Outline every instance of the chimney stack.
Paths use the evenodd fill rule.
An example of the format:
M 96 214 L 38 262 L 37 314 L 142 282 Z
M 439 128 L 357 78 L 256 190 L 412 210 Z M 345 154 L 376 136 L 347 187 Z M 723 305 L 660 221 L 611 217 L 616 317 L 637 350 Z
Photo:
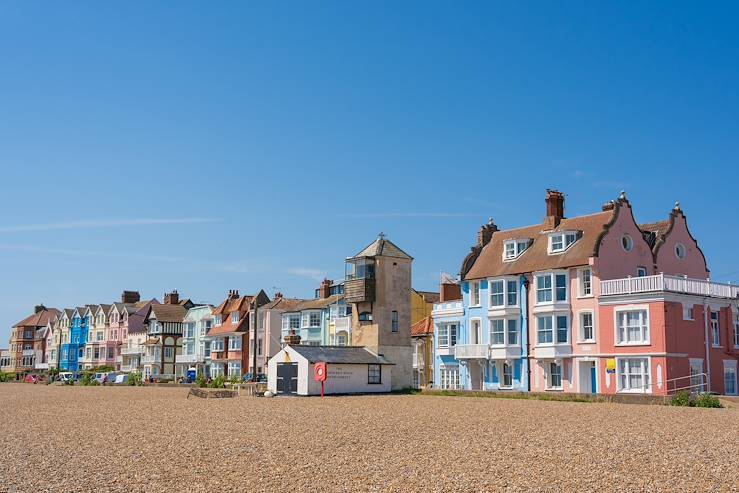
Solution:
M 121 303 L 131 304 L 136 303 L 140 301 L 140 293 L 137 291 L 123 291 L 121 298 Z
M 228 299 L 230 300 L 239 298 L 239 291 L 237 290 L 229 290 L 228 295 Z
M 170 293 L 165 293 L 164 296 L 164 304 L 171 305 L 175 305 L 179 303 L 179 295 L 177 290 L 174 290 Z
M 280 292 L 276 292 L 274 295 L 274 299 L 281 299 L 283 298 L 283 294 Z
M 481 227 L 478 233 L 477 246 L 483 247 L 489 243 L 491 239 L 494 232 L 498 231 L 498 227 L 494 224 L 492 216 L 488 221 L 489 222 Z
M 544 229 L 546 230 L 555 229 L 564 217 L 564 204 L 565 198 L 563 193 L 557 190 L 547 189 L 546 200 L 545 198 L 546 206 L 546 217 L 544 223 Z
M 324 279 L 321 283 L 319 290 L 319 297 L 322 299 L 328 298 L 330 295 L 330 290 L 333 283 L 333 281 L 328 279 Z
M 301 337 L 296 333 L 294 329 L 293 329 L 290 334 L 284 337 L 284 341 L 286 345 L 300 345 Z
M 34 314 L 37 314 L 46 309 L 46 307 L 42 304 L 38 305 L 36 305 L 34 309 Z

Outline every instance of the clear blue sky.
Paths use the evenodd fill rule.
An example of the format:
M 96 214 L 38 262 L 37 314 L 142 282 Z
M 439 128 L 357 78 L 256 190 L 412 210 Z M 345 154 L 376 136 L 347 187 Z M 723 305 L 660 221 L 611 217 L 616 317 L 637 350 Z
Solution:
M 739 11 L 736 3 L 658 2 L 540 2 L 280 2 L 46 2 L 4 1 L 0 5 L 0 344 L 6 346 L 10 326 L 29 313 L 37 302 L 56 307 L 115 301 L 123 289 L 136 289 L 149 298 L 174 288 L 195 300 L 219 303 L 230 288 L 244 293 L 276 286 L 289 296 L 310 296 L 321 276 L 342 277 L 343 259 L 370 243 L 381 230 L 414 257 L 414 284 L 419 289 L 435 289 L 440 270 L 456 272 L 480 225 L 491 215 L 502 228 L 531 224 L 544 218 L 544 188 L 556 186 L 567 193 L 567 215 L 593 212 L 625 188 L 642 223 L 665 218 L 676 200 L 680 200 L 717 280 L 739 280 L 737 213 L 739 137 Z

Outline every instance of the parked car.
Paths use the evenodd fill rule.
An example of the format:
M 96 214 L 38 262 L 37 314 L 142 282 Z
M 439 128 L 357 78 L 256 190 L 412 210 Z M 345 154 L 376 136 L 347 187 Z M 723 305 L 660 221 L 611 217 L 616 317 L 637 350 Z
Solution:
M 95 379 L 99 384 L 103 384 L 108 382 L 108 373 L 106 372 L 95 373 Z
M 38 376 L 30 374 L 24 378 L 24 382 L 27 383 L 31 383 L 36 384 L 38 381 Z
M 115 380 L 110 380 L 113 382 L 117 384 L 124 384 L 128 382 L 128 380 L 129 376 L 127 374 L 123 373 L 119 373 L 115 376 Z
M 75 378 L 74 379 L 74 374 L 71 372 L 60 372 L 58 375 L 58 380 L 62 382 L 63 383 L 67 383 L 74 382 Z

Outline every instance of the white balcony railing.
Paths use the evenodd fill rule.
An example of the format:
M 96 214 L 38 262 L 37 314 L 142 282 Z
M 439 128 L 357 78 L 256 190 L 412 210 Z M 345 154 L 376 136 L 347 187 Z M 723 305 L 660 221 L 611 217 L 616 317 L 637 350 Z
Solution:
M 125 347 L 121 348 L 121 354 L 124 355 L 138 355 L 143 353 L 143 349 L 142 348 L 138 346 L 133 346 L 135 347 Z
M 3 358 L 10 358 L 11 356 L 11 351 L 9 350 L 4 350 L 0 352 L 0 357 Z
M 337 331 L 340 330 L 351 330 L 351 317 L 338 317 L 336 318 L 335 319 L 335 328 Z
M 35 363 L 34 368 L 37 370 L 48 370 L 49 368 L 49 363 L 37 363 L 39 362 Z
M 147 364 L 158 363 L 161 359 L 161 357 L 157 355 L 143 355 L 141 358 L 141 363 L 143 364 Z
M 454 349 L 454 355 L 456 359 L 487 359 L 489 356 L 489 346 L 485 344 L 470 344 L 468 345 L 456 345 Z
M 659 274 L 654 276 L 632 277 L 600 281 L 600 290 L 602 296 L 631 294 L 663 291 L 713 297 L 734 299 L 739 298 L 739 285 L 717 283 L 706 280 Z
M 35 356 L 36 354 L 36 350 L 32 349 L 26 349 L 22 351 L 22 356 Z
M 452 315 L 456 314 L 461 315 L 463 312 L 463 305 L 461 300 L 456 301 L 444 302 L 434 304 L 433 307 L 432 315 L 437 316 Z

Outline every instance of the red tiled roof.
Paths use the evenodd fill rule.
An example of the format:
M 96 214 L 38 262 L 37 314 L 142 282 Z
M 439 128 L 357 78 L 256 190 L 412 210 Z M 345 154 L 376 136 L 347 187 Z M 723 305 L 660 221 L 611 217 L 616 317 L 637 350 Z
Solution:
M 54 308 L 44 308 L 44 309 L 27 317 L 13 326 L 14 327 L 35 327 L 46 326 L 52 317 L 58 317 L 61 313 L 60 311 Z
M 434 326 L 433 319 L 430 315 L 412 325 L 411 328 L 411 336 L 422 336 L 434 333 Z

